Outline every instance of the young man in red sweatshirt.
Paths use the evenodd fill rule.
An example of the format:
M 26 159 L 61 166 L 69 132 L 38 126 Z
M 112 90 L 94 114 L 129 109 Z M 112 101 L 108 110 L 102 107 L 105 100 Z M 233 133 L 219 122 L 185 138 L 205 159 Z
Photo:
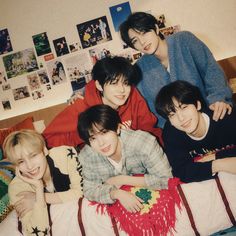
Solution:
M 139 129 L 150 132 L 157 137 L 158 141 L 162 144 L 161 133 L 162 133 L 160 128 L 155 128 L 157 121 L 157 119 L 149 109 L 144 99 L 134 86 L 137 79 L 137 74 L 133 65 L 126 59 L 122 57 L 108 57 L 100 60 L 93 66 L 92 75 L 93 80 L 88 83 L 85 88 L 84 98 L 79 98 L 71 105 L 66 108 L 60 113 L 54 119 L 43 132 L 45 138 L 49 147 L 63 145 L 76 146 L 83 143 L 77 132 L 77 123 L 80 113 L 92 106 L 99 104 L 103 104 L 111 106 L 113 109 L 117 110 L 121 118 L 123 128 L 127 128 L 135 130 Z

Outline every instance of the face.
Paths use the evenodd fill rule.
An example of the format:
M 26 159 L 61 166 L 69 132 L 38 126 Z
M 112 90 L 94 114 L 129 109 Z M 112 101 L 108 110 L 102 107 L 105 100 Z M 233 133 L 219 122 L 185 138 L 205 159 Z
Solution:
M 132 29 L 129 29 L 128 34 L 135 49 L 145 54 L 155 54 L 158 48 L 160 40 L 161 40 L 158 35 L 158 30 L 156 31 L 152 30 L 148 32 L 138 32 Z
M 124 105 L 128 98 L 130 94 L 131 88 L 131 86 L 124 82 L 123 77 L 119 77 L 119 78 L 111 83 L 104 84 L 104 85 L 103 89 L 96 80 L 96 85 L 99 90 L 103 93 L 102 99 L 104 104 L 107 105 L 108 105 L 114 109 L 118 109 L 120 106 Z
M 197 136 L 202 127 L 201 116 L 201 112 L 198 111 L 202 108 L 199 101 L 197 107 L 195 105 L 191 104 L 183 104 L 179 103 L 176 99 L 172 99 L 175 106 L 176 110 L 175 112 L 171 112 L 168 116 L 170 123 L 176 128 L 188 134 L 193 136 Z
M 19 169 L 19 170 L 22 174 L 22 175 L 32 179 L 42 179 L 45 173 L 47 166 L 47 161 L 44 153 L 42 150 L 40 153 L 35 151 L 36 152 L 29 151 L 25 149 L 22 149 L 22 147 L 16 146 L 15 149 L 15 153 L 18 153 L 19 155 L 16 154 L 16 159 L 15 161 L 16 165 Z
M 90 145 L 93 149 L 93 150 L 102 155 L 110 158 L 114 158 L 119 152 L 120 154 L 121 145 L 120 147 L 120 142 L 118 137 L 119 129 L 115 132 L 110 130 L 99 130 L 98 128 L 94 127 L 93 133 L 91 133 L 91 135 L 89 139 Z

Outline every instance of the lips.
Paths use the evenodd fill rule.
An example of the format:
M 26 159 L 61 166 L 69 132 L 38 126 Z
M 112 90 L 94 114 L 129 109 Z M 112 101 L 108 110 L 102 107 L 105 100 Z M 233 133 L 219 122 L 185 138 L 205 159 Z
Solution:
M 191 120 L 189 120 L 187 121 L 181 125 L 181 127 L 186 129 L 187 128 L 190 126 L 191 122 Z
M 147 45 L 144 47 L 144 50 L 147 51 L 150 49 L 151 45 L 151 43 Z
M 109 152 L 111 147 L 111 145 L 110 145 L 106 147 L 101 149 L 102 152 L 105 153 Z
M 27 173 L 31 176 L 37 176 L 40 170 L 40 168 L 38 167 L 33 170 Z

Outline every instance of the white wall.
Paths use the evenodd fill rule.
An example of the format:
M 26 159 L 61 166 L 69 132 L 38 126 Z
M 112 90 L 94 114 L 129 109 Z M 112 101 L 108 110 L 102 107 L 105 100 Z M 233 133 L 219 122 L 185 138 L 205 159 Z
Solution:
M 0 29 L 8 29 L 13 47 L 15 52 L 34 47 L 31 36 L 46 31 L 50 42 L 52 50 L 54 50 L 52 40 L 65 36 L 68 43 L 79 41 L 79 37 L 76 27 L 77 24 L 106 15 L 108 20 L 113 40 L 107 43 L 112 49 L 112 52 L 119 53 L 122 51 L 119 36 L 114 30 L 109 10 L 109 7 L 127 1 L 115 0 L 48 0 L 0 0 Z M 165 14 L 167 25 L 174 25 L 179 24 L 182 30 L 188 30 L 192 32 L 207 44 L 217 60 L 229 57 L 236 55 L 236 0 L 228 0 L 224 1 L 220 0 L 200 0 L 196 1 L 182 0 L 130 0 L 131 11 L 146 11 L 151 10 L 151 13 L 155 15 Z M 68 84 L 58 85 L 53 92 L 40 100 L 24 99 L 17 101 L 12 100 L 12 109 L 5 111 L 0 103 L 0 120 L 39 109 L 65 102 L 70 96 L 72 91 L 69 82 Z M 3 92 L 0 87 L 0 99 L 11 98 L 12 94 Z M 13 89 L 19 81 L 17 77 L 9 80 Z M 4 55 L 0 55 L 0 71 L 4 69 L 2 59 Z M 43 59 L 39 57 L 39 62 Z M 87 52 L 87 49 L 81 51 Z

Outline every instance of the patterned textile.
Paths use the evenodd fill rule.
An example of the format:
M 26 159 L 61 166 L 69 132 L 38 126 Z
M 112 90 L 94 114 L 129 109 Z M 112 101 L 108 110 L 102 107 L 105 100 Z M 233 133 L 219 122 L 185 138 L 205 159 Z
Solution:
M 8 186 L 11 180 L 13 179 L 14 175 L 14 170 L 13 165 L 9 162 L 5 161 L 1 161 L 0 164 L 0 222 L 6 217 L 9 212 L 13 209 L 11 205 L 10 207 L 8 192 Z
M 119 223 L 121 230 L 124 230 L 128 235 L 133 236 L 157 235 L 162 236 L 167 235 L 167 233 L 173 234 L 176 220 L 175 209 L 176 204 L 180 209 L 180 198 L 177 191 L 176 186 L 180 183 L 179 179 L 175 178 L 170 178 L 168 184 L 168 190 L 152 190 L 145 188 L 136 187 L 128 186 L 122 186 L 121 189 L 132 192 L 144 201 L 144 208 L 140 212 L 134 213 L 128 212 L 117 200 L 113 205 L 108 205 L 98 204 L 97 210 L 103 212 L 106 210 L 110 216 L 114 218 Z M 97 204 L 94 202 L 90 204 Z

